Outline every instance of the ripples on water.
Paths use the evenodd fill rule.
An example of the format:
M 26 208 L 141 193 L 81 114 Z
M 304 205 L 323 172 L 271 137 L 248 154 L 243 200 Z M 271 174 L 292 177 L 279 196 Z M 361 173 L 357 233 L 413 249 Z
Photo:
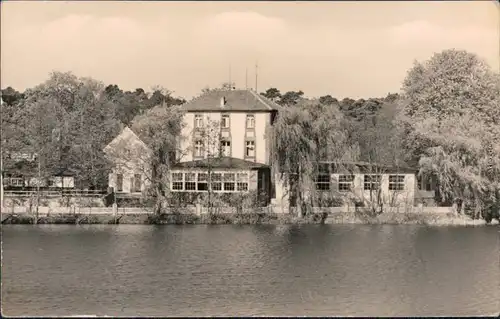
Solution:
M 152 226 L 130 225 L 111 226 L 13 225 L 2 227 L 2 307 L 4 315 L 71 315 L 86 314 L 144 316 L 303 315 L 326 316 L 336 315 L 381 316 L 470 315 L 491 314 L 500 311 L 498 300 L 500 279 L 498 228 L 432 228 L 412 226 L 309 225 L 295 226 L 282 225 L 236 226 Z

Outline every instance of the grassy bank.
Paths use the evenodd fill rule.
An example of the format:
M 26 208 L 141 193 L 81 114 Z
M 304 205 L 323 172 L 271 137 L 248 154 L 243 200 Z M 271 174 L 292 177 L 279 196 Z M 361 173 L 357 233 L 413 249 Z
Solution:
M 266 214 L 204 214 L 200 215 L 192 214 L 167 214 L 157 215 L 135 214 L 119 215 L 115 217 L 111 214 L 88 215 L 68 214 L 57 214 L 48 216 L 38 217 L 37 224 L 147 224 L 154 225 L 175 224 L 179 225 L 186 224 L 284 224 L 294 222 L 290 215 Z M 35 217 L 31 215 L 21 214 L 19 215 L 11 215 L 4 219 L 3 224 L 35 224 Z M 314 217 L 303 221 L 315 221 Z
M 473 220 L 465 216 L 456 216 L 452 214 L 436 214 L 396 213 L 384 213 L 377 216 L 369 216 L 354 212 L 333 214 L 317 213 L 301 218 L 288 214 L 264 213 L 235 213 L 213 214 L 164 214 L 160 215 L 130 214 L 114 216 L 110 214 L 89 215 L 85 214 L 61 214 L 39 217 L 36 224 L 142 224 L 157 225 L 174 224 L 178 225 L 187 224 L 414 224 L 434 226 L 443 225 L 485 225 L 484 220 Z M 12 214 L 3 217 L 3 224 L 35 224 L 35 216 L 23 214 L 18 215 Z
M 474 220 L 467 216 L 463 215 L 458 215 L 446 213 L 408 213 L 388 212 L 373 216 L 360 212 L 351 212 L 349 213 L 343 213 L 331 214 L 326 222 L 326 223 L 339 224 L 390 224 L 397 225 L 401 224 L 416 225 L 441 226 L 459 225 L 466 226 L 477 226 L 486 224 L 485 220 Z

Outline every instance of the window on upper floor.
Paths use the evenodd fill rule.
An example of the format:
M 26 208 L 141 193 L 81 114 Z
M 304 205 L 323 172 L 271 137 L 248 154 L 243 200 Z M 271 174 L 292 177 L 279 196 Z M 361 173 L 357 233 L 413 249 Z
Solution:
M 223 114 L 221 117 L 221 128 L 224 129 L 228 129 L 230 126 L 230 119 L 229 114 Z
M 195 128 L 199 128 L 203 127 L 203 116 L 199 114 L 196 114 L 195 117 L 195 123 L 194 121 Z
M 219 143 L 221 143 L 221 148 L 220 152 L 221 156 L 231 156 L 231 142 L 228 140 L 223 140 Z
M 246 117 L 246 128 L 249 129 L 254 129 L 255 127 L 255 116 L 251 114 L 248 114 Z
M 248 157 L 255 157 L 255 141 L 251 140 L 247 140 L 245 145 L 245 156 Z
M 194 157 L 202 157 L 204 156 L 203 152 L 204 153 L 203 141 L 199 140 L 197 140 L 196 142 L 195 140 Z

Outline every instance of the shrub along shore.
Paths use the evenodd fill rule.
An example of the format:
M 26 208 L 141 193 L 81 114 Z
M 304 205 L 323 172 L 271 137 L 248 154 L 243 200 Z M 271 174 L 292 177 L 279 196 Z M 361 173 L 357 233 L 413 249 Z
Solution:
M 104 224 L 130 224 L 161 225 L 172 224 L 176 225 L 193 224 L 247 224 L 251 225 L 260 224 L 415 224 L 433 226 L 448 226 L 452 225 L 463 226 L 477 226 L 486 224 L 485 220 L 474 220 L 466 216 L 461 215 L 457 216 L 453 214 L 383 213 L 374 217 L 354 212 L 338 213 L 333 214 L 321 213 L 310 214 L 304 217 L 298 217 L 291 214 L 263 213 L 241 213 L 183 214 L 171 213 L 158 215 L 150 214 L 125 214 L 121 215 L 105 214 L 92 215 L 86 214 L 52 214 L 48 216 L 39 216 L 35 222 L 35 215 L 25 214 L 2 214 L 2 224 Z M 498 220 L 493 220 L 492 224 L 498 225 Z

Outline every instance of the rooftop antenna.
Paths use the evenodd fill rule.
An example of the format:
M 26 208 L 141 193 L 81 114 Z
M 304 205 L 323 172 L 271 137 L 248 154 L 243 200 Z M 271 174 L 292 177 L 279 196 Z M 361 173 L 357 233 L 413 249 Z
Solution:
M 246 95 L 245 101 L 247 105 L 248 103 L 248 67 L 246 67 L 245 72 L 245 97 Z
M 245 73 L 245 89 L 248 90 L 248 68 L 246 68 Z
M 256 61 L 255 68 L 255 91 L 257 92 L 258 76 L 258 61 Z
M 233 87 L 231 80 L 231 64 L 229 64 L 229 84 L 228 82 L 229 86 L 229 90 L 232 90 L 232 85 Z

